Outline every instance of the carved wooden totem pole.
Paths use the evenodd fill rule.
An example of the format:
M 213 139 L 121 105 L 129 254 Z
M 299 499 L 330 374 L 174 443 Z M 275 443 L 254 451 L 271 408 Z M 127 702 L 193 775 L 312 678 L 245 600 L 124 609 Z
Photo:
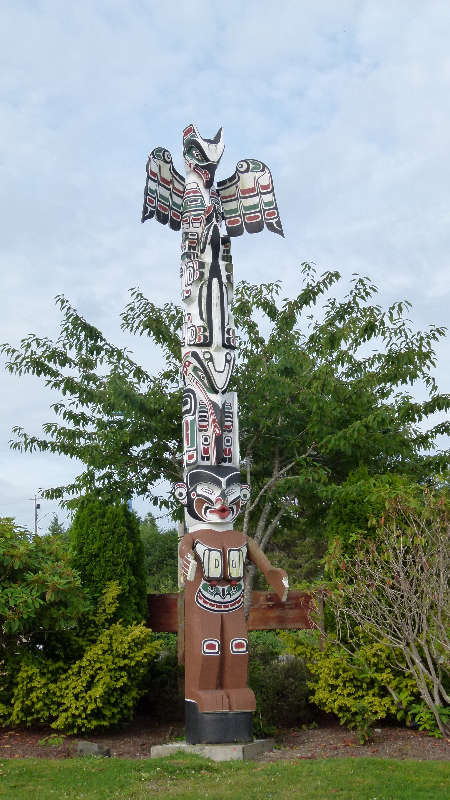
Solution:
M 257 565 L 283 601 L 289 588 L 286 572 L 273 568 L 254 540 L 234 529 L 234 521 L 250 494 L 249 486 L 241 484 L 237 394 L 228 390 L 235 360 L 234 322 L 230 311 L 233 289 L 233 273 L 229 237 L 258 232 L 265 228 L 283 235 L 270 172 L 263 162 L 251 159 L 240 161 L 233 176 L 214 185 L 215 173 L 224 149 L 221 129 L 213 139 L 203 139 L 194 124 L 183 131 L 183 149 L 186 180 L 175 170 L 170 153 L 165 148 L 155 148 L 149 156 L 142 221 L 154 217 L 174 230 L 182 230 L 181 281 L 185 306 L 182 341 L 184 482 L 175 485 L 175 495 L 184 506 L 187 531 L 180 546 L 185 582 L 185 667 L 186 739 L 187 743 L 252 741 L 252 713 L 255 708 L 254 693 L 247 687 L 248 641 L 243 606 L 244 590 L 243 577 L 246 558 Z M 224 219 L 227 235 L 221 235 Z

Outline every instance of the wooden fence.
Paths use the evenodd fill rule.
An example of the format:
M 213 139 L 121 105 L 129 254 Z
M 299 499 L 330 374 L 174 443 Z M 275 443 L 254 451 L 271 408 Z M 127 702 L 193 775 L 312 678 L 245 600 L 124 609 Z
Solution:
M 323 591 L 294 591 L 289 591 L 287 601 L 283 604 L 275 593 L 263 591 L 252 591 L 252 604 L 248 622 L 248 630 L 311 629 L 318 628 L 323 632 Z M 184 663 L 184 592 L 169 594 L 148 594 L 147 599 L 147 626 L 156 632 L 169 632 L 178 634 L 178 657 L 179 663 Z

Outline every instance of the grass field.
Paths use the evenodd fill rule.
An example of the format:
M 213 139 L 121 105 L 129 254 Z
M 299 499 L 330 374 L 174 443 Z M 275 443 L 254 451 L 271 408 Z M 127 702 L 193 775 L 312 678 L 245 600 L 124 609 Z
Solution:
M 81 759 L 51 760 L 43 759 L 3 760 L 0 764 L 0 799 L 5 800 L 118 800 L 137 800 L 154 797 L 175 798 L 179 800 L 229 800 L 278 800 L 295 797 L 305 800 L 329 800 L 334 797 L 344 800 L 447 800 L 450 794 L 450 762 L 397 761 L 371 758 L 326 759 L 266 764 L 234 762 L 216 764 L 195 756 L 174 756 L 170 758 L 138 761 L 125 759 Z

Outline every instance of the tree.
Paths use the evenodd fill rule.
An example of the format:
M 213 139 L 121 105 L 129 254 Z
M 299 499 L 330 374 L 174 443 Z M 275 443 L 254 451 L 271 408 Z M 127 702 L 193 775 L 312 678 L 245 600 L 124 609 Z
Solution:
M 379 524 L 386 511 L 386 504 L 399 495 L 412 501 L 423 493 L 423 487 L 401 474 L 386 473 L 370 475 L 366 466 L 350 472 L 347 479 L 335 490 L 333 502 L 327 521 L 326 535 L 331 547 L 339 551 L 340 558 L 354 555 L 362 537 L 366 539 L 376 537 Z
M 48 533 L 51 535 L 55 535 L 64 537 L 67 532 L 63 524 L 59 522 L 58 515 L 55 513 L 48 527 Z
M 152 514 L 148 513 L 140 525 L 140 533 L 145 555 L 145 563 L 147 575 L 147 592 L 154 593 L 174 592 L 178 591 L 177 573 L 178 555 L 178 536 L 175 528 L 164 531 L 159 530 Z
M 15 374 L 31 373 L 44 378 L 47 385 L 58 392 L 61 398 L 51 406 L 63 423 L 54 422 L 43 424 L 44 437 L 29 436 L 20 426 L 13 429 L 18 438 L 11 444 L 12 448 L 32 452 L 36 450 L 45 451 L 80 459 L 86 469 L 69 485 L 45 489 L 43 497 L 60 500 L 69 507 L 76 508 L 80 497 L 87 495 L 98 496 L 108 502 L 128 500 L 132 495 L 148 496 L 156 506 L 160 501 L 165 508 L 174 508 L 175 503 L 153 495 L 153 487 L 162 477 L 174 482 L 180 478 L 179 440 L 181 391 L 179 387 L 179 344 L 175 331 L 181 324 L 181 311 L 169 304 L 160 309 L 146 301 L 146 311 L 151 317 L 152 335 L 163 348 L 168 364 L 160 375 L 152 376 L 132 360 L 128 352 L 108 343 L 99 330 L 78 315 L 65 298 L 61 296 L 56 299 L 63 313 L 60 335 L 56 342 L 32 334 L 22 340 L 20 350 L 5 344 L 1 349 L 10 357 L 6 369 Z M 136 321 L 147 329 L 139 311 L 140 295 L 134 291 L 132 305 L 136 305 Z M 132 312 L 130 307 L 125 313 L 122 327 L 133 331 Z
M 444 334 L 444 329 L 432 325 L 427 332 L 413 332 L 405 315 L 410 304 L 394 303 L 386 312 L 372 302 L 377 289 L 365 278 L 356 277 L 343 301 L 326 296 L 341 276 L 329 271 L 317 279 L 311 265 L 303 264 L 304 286 L 297 297 L 279 302 L 279 284 L 252 286 L 244 282 L 237 287 L 233 311 L 239 332 L 239 358 L 232 385 L 239 397 L 242 469 L 253 490 L 241 524 L 265 550 L 276 530 L 289 534 L 320 528 L 336 489 L 351 471 L 365 464 L 370 474 L 389 472 L 407 474 L 421 483 L 449 465 L 449 453 L 432 453 L 437 435 L 450 432 L 450 423 L 442 422 L 424 431 L 429 415 L 450 408 L 450 397 L 439 393 L 431 373 L 435 363 L 434 345 Z M 55 342 L 31 335 L 23 340 L 19 349 L 4 344 L 10 372 L 39 374 L 65 398 L 52 405 L 62 421 L 44 424 L 44 437 L 31 436 L 17 426 L 13 449 L 51 451 L 80 459 L 86 468 L 71 485 L 45 490 L 44 496 L 76 503 L 81 493 L 93 493 L 112 500 L 138 494 L 171 510 L 177 519 L 182 515 L 173 498 L 159 498 L 153 491 L 162 478 L 174 483 L 181 478 L 180 349 L 177 332 L 181 324 L 181 310 L 170 303 L 159 309 L 136 289 L 123 315 L 121 327 L 136 334 L 150 336 L 162 349 L 167 363 L 161 373 L 153 377 L 131 360 L 129 353 L 108 343 L 99 331 L 80 317 L 63 297 L 57 298 L 63 312 L 60 338 Z M 407 385 L 424 384 L 428 398 L 418 403 L 407 392 Z M 253 574 L 250 567 L 247 583 L 250 594 Z M 322 305 L 314 318 L 312 310 L 319 301 Z
M 393 501 L 383 517 L 376 541 L 361 543 L 358 552 L 344 564 L 340 574 L 339 591 L 334 591 L 328 603 L 336 615 L 340 640 L 348 649 L 359 645 L 354 633 L 358 627 L 374 640 L 389 649 L 392 663 L 412 675 L 424 706 L 414 708 L 418 718 L 430 727 L 424 708 L 428 710 L 441 734 L 446 736 L 450 735 L 450 696 L 448 691 L 450 675 L 449 659 L 450 655 L 450 513 L 445 499 L 426 492 L 424 502 L 411 503 L 400 497 Z M 400 708 L 408 699 L 393 695 Z
M 115 616 L 128 624 L 146 619 L 146 580 L 143 545 L 140 538 L 139 523 L 136 517 L 124 503 L 111 505 L 97 498 L 85 498 L 76 512 L 71 531 L 72 553 L 72 564 L 79 573 L 83 584 L 95 598 L 100 597 L 107 583 L 115 581 L 119 584 L 121 591 Z
M 431 375 L 434 359 L 433 344 L 445 331 L 432 326 L 428 333 L 413 333 L 404 314 L 408 304 L 396 303 L 386 312 L 368 302 L 377 290 L 366 279 L 356 278 L 347 297 L 341 303 L 332 298 L 325 302 L 321 319 L 314 319 L 309 310 L 338 278 L 337 273 L 327 273 L 316 282 L 306 264 L 306 285 L 297 298 L 277 304 L 278 286 L 253 287 L 241 284 L 234 310 L 241 333 L 240 351 L 242 358 L 236 379 L 239 388 L 241 449 L 247 473 L 247 480 L 252 486 L 252 498 L 245 511 L 244 531 L 250 530 L 264 550 L 281 520 L 285 529 L 300 528 L 316 516 L 318 509 L 327 510 L 335 491 L 352 469 L 365 465 L 371 474 L 390 471 L 410 474 L 423 481 L 442 462 L 446 463 L 449 454 L 428 455 L 437 433 L 449 430 L 448 422 L 423 433 L 419 426 L 434 409 L 449 407 L 449 397 L 440 395 Z M 404 390 L 405 384 L 424 382 L 431 395 L 425 403 L 416 403 Z M 273 324 L 270 334 L 264 337 L 255 318 L 259 313 Z M 307 323 L 300 325 L 307 311 Z

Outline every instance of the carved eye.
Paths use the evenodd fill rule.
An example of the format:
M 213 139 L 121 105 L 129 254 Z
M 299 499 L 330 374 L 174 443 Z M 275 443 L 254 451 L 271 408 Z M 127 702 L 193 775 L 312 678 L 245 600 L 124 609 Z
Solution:
M 229 503 L 235 503 L 238 498 L 239 498 L 240 494 L 240 487 L 237 483 L 226 489 L 226 496 Z
M 186 504 L 187 495 L 187 491 L 185 483 L 177 483 L 174 488 L 174 492 L 176 499 L 184 505 Z
M 187 151 L 188 156 L 189 156 L 197 161 L 202 161 L 204 160 L 201 153 L 198 148 L 194 146 L 190 146 Z

